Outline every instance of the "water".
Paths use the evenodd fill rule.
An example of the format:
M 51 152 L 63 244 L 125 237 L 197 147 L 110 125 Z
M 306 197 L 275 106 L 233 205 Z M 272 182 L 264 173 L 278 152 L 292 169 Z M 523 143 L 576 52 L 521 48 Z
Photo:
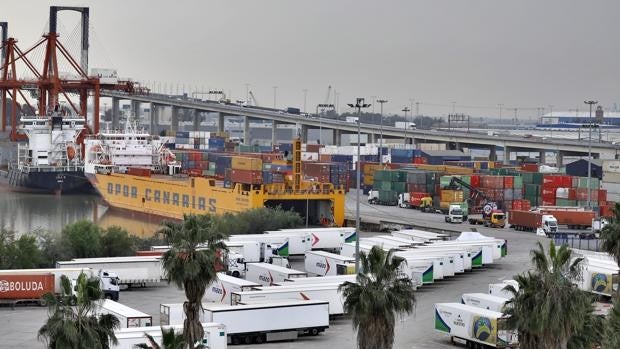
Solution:
M 40 230 L 58 234 L 63 227 L 76 221 L 85 219 L 96 222 L 102 229 L 113 225 L 121 226 L 133 234 L 144 237 L 153 235 L 163 218 L 148 215 L 117 210 L 108 208 L 97 195 L 66 195 L 62 196 L 20 193 L 0 190 L 0 227 L 15 232 L 19 235 Z

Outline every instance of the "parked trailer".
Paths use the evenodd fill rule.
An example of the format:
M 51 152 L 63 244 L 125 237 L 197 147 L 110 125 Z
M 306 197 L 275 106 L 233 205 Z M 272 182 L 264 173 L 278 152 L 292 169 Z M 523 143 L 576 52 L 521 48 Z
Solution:
M 115 330 L 115 335 L 118 341 L 118 345 L 112 345 L 110 349 L 133 349 L 140 344 L 149 344 L 146 334 L 150 336 L 162 347 L 164 347 L 162 341 L 162 327 L 158 326 L 149 326 L 147 327 L 142 327 L 124 328 Z M 224 325 L 216 323 L 202 323 L 204 334 L 201 343 L 205 348 L 214 349 L 227 349 L 227 340 L 226 329 Z M 163 327 L 164 330 L 174 329 L 174 332 L 178 335 L 183 334 L 183 324 L 180 325 Z
M 508 214 L 508 223 L 511 228 L 520 231 L 536 231 L 540 228 L 546 233 L 553 233 L 557 232 L 558 222 L 556 218 L 552 215 L 534 211 L 511 210 Z
M 204 306 L 205 318 L 212 322 L 222 323 L 226 326 L 229 343 L 235 344 L 246 343 L 246 344 L 297 339 L 299 335 L 317 335 L 329 327 L 329 302 L 307 300 L 305 301 L 283 301 L 245 305 L 238 305 L 234 306 L 217 304 L 209 304 Z
M 355 272 L 355 258 L 332 253 L 324 251 L 307 251 L 304 260 L 306 273 L 307 272 L 322 276 L 326 276 L 354 274 Z
M 102 300 L 97 302 L 95 313 L 98 315 L 105 314 L 111 314 L 117 317 L 120 323 L 120 329 L 124 328 L 147 327 L 152 325 L 152 316 L 117 302 L 110 300 Z
M 271 285 L 274 283 L 279 283 L 287 279 L 299 277 L 306 277 L 307 273 L 266 263 L 246 263 L 246 280 L 248 280 L 263 285 Z
M 263 261 L 271 255 L 273 254 L 288 257 L 288 248 L 287 239 L 283 236 L 279 235 L 259 234 L 243 234 L 241 235 L 233 235 L 229 236 L 225 243 L 246 242 L 252 241 L 260 243 L 261 249 L 261 257 Z
M 217 279 L 210 284 L 206 289 L 204 299 L 204 301 L 211 302 L 217 302 L 227 304 L 231 304 L 231 294 L 234 292 L 248 291 L 260 285 L 256 283 L 243 279 L 227 275 L 221 272 L 217 274 Z
M 46 306 L 47 302 L 43 297 L 45 294 L 50 293 L 58 296 L 62 294 L 61 277 L 64 274 L 73 284 L 82 272 L 88 277 L 98 277 L 100 281 L 100 286 L 105 298 L 115 300 L 119 300 L 119 292 L 118 279 L 115 273 L 106 271 L 101 271 L 97 273 L 89 268 L 62 268 L 60 269 L 22 269 L 0 270 L 0 303 L 8 303 L 13 304 L 28 302 L 36 302 L 42 306 Z
M 427 275 L 427 280 L 424 282 L 424 276 L 422 277 L 423 281 L 422 283 L 425 284 L 431 283 L 435 280 L 440 280 L 445 278 L 446 268 L 444 264 L 446 260 L 445 256 L 440 256 L 418 255 L 408 253 L 405 251 L 394 252 L 394 256 L 400 257 L 404 259 L 409 263 L 414 263 L 417 261 L 424 263 L 432 263 L 432 271 L 433 281 L 428 280 L 428 274 Z
M 303 255 L 307 251 L 312 250 L 312 236 L 308 233 L 301 233 L 282 231 L 276 230 L 278 231 L 265 231 L 265 234 L 272 236 L 280 236 L 284 238 L 288 243 L 287 247 L 288 249 L 288 255 Z
M 415 247 L 425 245 L 425 243 L 421 241 L 415 241 L 411 239 L 407 238 L 402 238 L 391 235 L 377 235 L 379 236 L 374 236 L 375 238 L 379 238 L 383 239 L 387 241 L 391 241 L 408 245 L 410 247 Z
M 432 244 L 428 246 L 421 246 L 411 250 L 414 251 L 422 251 L 426 252 L 430 251 L 439 252 L 452 253 L 455 258 L 455 272 L 461 273 L 472 270 L 472 256 L 469 250 L 463 246 L 438 247 L 434 247 Z
M 413 248 L 424 244 L 420 242 L 416 242 L 412 240 L 407 241 L 400 238 L 392 238 L 389 236 L 373 236 L 375 237 L 361 239 L 360 241 L 365 241 L 366 243 L 373 242 L 377 243 L 386 244 L 389 246 L 393 246 L 396 248 L 402 249 Z
M 430 232 L 416 229 L 401 229 L 403 230 L 394 231 L 390 234 L 397 237 L 408 238 L 414 240 L 426 242 L 439 241 L 443 241 L 450 240 L 450 235 L 447 234 Z
M 482 264 L 492 264 L 494 260 L 498 260 L 505 256 L 507 252 L 506 241 L 499 239 L 489 239 L 491 240 L 471 241 L 454 241 L 438 242 L 430 246 L 482 246 Z
M 579 289 L 596 294 L 610 297 L 617 292 L 618 288 L 619 274 L 619 269 L 616 262 L 590 257 L 584 257 L 584 259 L 580 264 L 582 276 L 575 283 Z
M 452 341 L 456 338 L 466 341 L 467 347 L 476 347 L 483 345 L 498 348 L 519 348 L 517 330 L 508 327 L 508 317 L 501 313 L 460 303 L 435 303 L 435 330 L 441 333 L 449 335 Z
M 406 260 L 401 265 L 401 273 L 411 279 L 413 283 L 416 288 L 419 286 L 426 284 L 430 284 L 434 282 L 434 266 L 435 260 L 424 259 L 403 257 Z M 441 263 L 440 261 L 437 262 Z
M 338 291 L 339 284 L 326 284 L 324 285 L 300 285 L 296 287 L 284 286 L 263 287 L 257 290 L 252 291 L 234 292 L 232 295 L 232 305 L 264 303 L 275 301 L 290 300 L 317 300 L 329 302 L 329 315 L 332 316 L 344 314 L 344 294 Z
M 341 247 L 342 243 L 349 242 L 354 242 L 358 238 L 355 228 L 349 227 L 332 227 L 328 228 L 312 228 L 290 229 L 281 229 L 280 231 L 282 232 L 302 234 L 310 234 L 312 239 L 312 249 L 339 250 Z
M 148 283 L 158 283 L 162 280 L 164 273 L 160 257 L 146 256 L 131 256 L 129 257 L 111 257 L 74 259 L 70 261 L 60 261 L 56 263 L 56 268 L 74 268 L 78 267 L 85 268 L 91 268 L 94 270 L 113 270 L 118 276 L 119 280 L 119 284 L 131 286 L 137 285 L 144 286 Z
M 508 300 L 507 298 L 492 295 L 484 293 L 466 293 L 461 295 L 461 303 L 472 306 L 498 312 L 503 312 L 503 308 Z
M 535 210 L 545 214 L 552 215 L 556 218 L 559 225 L 566 225 L 570 229 L 591 229 L 592 221 L 596 216 L 595 211 L 587 211 L 582 208 L 562 207 L 539 207 Z
M 277 285 L 282 286 L 293 284 L 310 284 L 333 283 L 339 283 L 341 284 L 345 282 L 351 282 L 355 283 L 356 281 L 357 275 L 331 275 L 333 276 L 313 277 L 299 278 L 285 279 L 285 281 L 277 284 Z
M 183 307 L 183 303 L 169 303 L 165 304 L 160 304 L 160 325 L 183 325 L 185 318 L 185 313 Z M 199 318 L 200 322 L 206 322 L 203 312 L 199 312 Z
M 504 289 L 507 285 L 512 285 L 517 292 L 519 289 L 519 285 L 517 281 L 513 280 L 504 280 L 499 283 L 493 283 L 489 284 L 489 294 L 508 299 L 512 299 L 514 294 Z
M 443 265 L 442 263 L 444 277 L 449 277 L 454 276 L 458 269 L 459 273 L 463 272 L 463 266 L 462 259 L 460 263 L 458 263 L 461 257 L 452 252 L 438 251 L 411 250 L 403 251 L 395 255 L 405 257 L 403 256 L 429 258 L 427 257 L 437 257 L 442 259 Z

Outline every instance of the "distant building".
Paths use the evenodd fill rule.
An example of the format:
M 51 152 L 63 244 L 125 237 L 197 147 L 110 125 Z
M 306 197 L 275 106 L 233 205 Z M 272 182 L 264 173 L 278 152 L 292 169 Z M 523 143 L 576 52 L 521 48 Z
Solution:
M 576 112 L 574 111 L 561 111 L 544 114 L 541 118 L 541 122 L 536 127 L 547 128 L 551 127 L 556 128 L 578 128 L 585 124 L 592 122 L 601 125 L 601 127 L 620 127 L 620 112 L 605 112 L 601 109 L 592 112 L 592 118 L 590 122 L 590 115 L 589 110 L 585 110 L 585 106 L 583 111 Z
M 583 177 L 588 177 L 588 159 L 580 159 L 566 165 L 566 174 L 569 175 Z M 598 159 L 592 159 L 591 168 L 591 177 L 594 178 L 602 179 L 602 160 Z

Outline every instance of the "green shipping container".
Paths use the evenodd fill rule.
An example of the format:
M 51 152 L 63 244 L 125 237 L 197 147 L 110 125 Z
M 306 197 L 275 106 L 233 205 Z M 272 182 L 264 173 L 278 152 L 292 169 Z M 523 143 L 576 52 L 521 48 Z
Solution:
M 377 181 L 391 181 L 391 174 L 389 170 L 376 170 L 374 174 L 374 180 Z
M 526 184 L 524 193 L 526 197 L 538 197 L 540 193 L 540 186 L 535 184 Z
M 516 189 L 522 189 L 523 187 L 523 178 L 520 176 L 514 176 L 514 181 L 513 188 Z
M 441 188 L 448 187 L 451 181 L 453 176 L 441 176 L 440 179 L 440 184 Z
M 405 171 L 396 170 L 391 172 L 391 180 L 395 182 L 407 182 L 407 172 Z
M 578 188 L 588 188 L 588 178 L 586 177 L 578 177 Z M 599 179 L 597 178 L 591 178 L 591 186 L 589 186 L 593 189 L 599 189 L 600 187 Z
M 378 194 L 379 198 L 379 201 L 386 203 L 391 203 L 395 204 L 397 203 L 398 195 L 395 191 L 387 190 L 379 190 Z
M 526 172 L 522 174 L 524 184 L 536 184 L 541 185 L 543 180 L 543 174 L 541 173 L 532 173 Z
M 403 193 L 407 192 L 407 183 L 405 182 L 393 182 L 392 185 L 392 190 L 397 192 L 398 193 Z
M 373 188 L 377 190 L 389 190 L 389 191 L 393 190 L 392 186 L 392 182 L 388 181 L 378 181 L 375 179 Z
M 559 206 L 568 206 L 572 207 L 577 206 L 577 201 L 575 200 L 570 200 L 566 199 L 556 198 L 556 205 Z

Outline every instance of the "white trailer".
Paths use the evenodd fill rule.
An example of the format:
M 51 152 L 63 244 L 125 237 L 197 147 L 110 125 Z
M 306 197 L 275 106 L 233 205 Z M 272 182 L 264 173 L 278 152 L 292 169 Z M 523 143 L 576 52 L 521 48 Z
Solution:
M 506 240 L 498 239 L 487 239 L 489 240 L 469 241 L 462 241 L 454 240 L 438 242 L 434 243 L 440 245 L 456 245 L 479 246 L 488 246 L 491 248 L 493 260 L 497 260 L 503 258 L 507 253 L 507 247 Z
M 304 235 L 309 234 L 311 238 L 311 250 L 326 250 L 339 251 L 345 242 L 353 242 L 358 238 L 354 228 L 309 228 L 307 229 L 283 229 L 279 232 L 285 232 L 289 234 L 300 234 Z
M 115 272 L 119 279 L 119 284 L 131 286 L 134 285 L 146 286 L 147 283 L 157 283 L 161 281 L 164 273 L 160 257 L 156 256 L 133 256 L 129 257 L 111 257 L 74 259 L 70 261 L 60 261 L 56 263 L 56 268 L 91 268 L 94 270 L 109 270 Z
M 300 233 L 284 231 L 278 231 L 267 231 L 264 233 L 273 236 L 280 236 L 286 239 L 288 243 L 287 247 L 288 249 L 288 255 L 303 255 L 306 251 L 310 251 L 312 248 L 312 236 L 308 233 Z
M 301 277 L 306 277 L 308 273 L 266 263 L 246 263 L 246 280 L 248 280 L 263 285 L 271 285 L 274 283 L 278 283 L 282 282 L 286 279 Z
M 489 284 L 488 291 L 489 289 L 489 294 L 508 299 L 512 299 L 513 295 L 511 292 L 504 290 L 505 286 L 512 285 L 517 292 L 519 289 L 519 285 L 517 281 L 513 280 L 504 280 L 499 283 L 493 283 Z
M 152 316 L 114 301 L 105 299 L 98 301 L 95 310 L 96 315 L 107 314 L 111 314 L 117 317 L 120 322 L 120 329 L 125 328 L 146 327 L 152 325 Z
M 233 292 L 231 305 L 265 303 L 274 301 L 289 300 L 317 300 L 329 302 L 329 315 L 331 316 L 344 314 L 344 295 L 338 290 L 339 284 L 326 284 L 324 285 L 301 285 L 297 287 L 282 286 L 266 287 L 255 291 Z
M 284 256 L 288 256 L 288 245 L 285 237 L 280 235 L 258 234 L 243 234 L 241 235 L 231 235 L 223 242 L 225 243 L 246 242 L 252 241 L 260 243 L 262 262 L 272 254 Z
M 503 312 L 502 310 L 508 300 L 507 298 L 492 295 L 484 293 L 466 293 L 461 295 L 461 302 L 464 304 L 486 309 L 489 310 L 499 312 Z
M 403 229 L 405 230 L 394 231 L 390 234 L 397 237 L 408 238 L 413 240 L 426 242 L 439 241 L 449 240 L 450 236 L 446 234 L 430 232 L 414 229 Z
M 261 248 L 261 244 L 257 241 L 226 241 L 226 245 L 230 252 L 238 253 L 243 256 L 245 262 L 259 262 L 264 261 L 264 252 Z
M 589 257 L 585 257 L 583 261 L 580 263 L 581 273 L 582 274 L 580 278 L 574 282 L 577 285 L 579 289 L 596 294 L 611 297 L 618 289 L 619 269 L 617 263 L 612 261 Z
M 478 347 L 480 344 L 496 348 L 518 348 L 518 339 L 517 330 L 509 328 L 507 324 L 508 317 L 501 313 L 460 303 L 437 303 L 435 306 L 435 317 L 434 322 L 436 331 L 450 336 L 453 342 L 455 338 L 463 340 L 468 347 Z
M 405 260 L 400 267 L 400 272 L 405 276 L 411 279 L 413 284 L 416 288 L 424 284 L 429 284 L 434 282 L 434 260 L 425 259 L 409 258 L 411 259 L 404 258 Z
M 385 240 L 392 241 L 405 244 L 410 247 L 416 247 L 425 245 L 425 243 L 421 241 L 415 241 L 410 239 L 402 238 L 390 235 L 378 235 L 380 236 L 375 236 L 375 238 L 380 238 Z
M 163 348 L 162 337 L 162 326 L 149 326 L 143 327 L 125 328 L 114 331 L 119 344 L 111 346 L 111 349 L 133 349 L 140 344 L 149 344 L 146 334 L 150 335 Z M 201 344 L 206 348 L 213 349 L 227 349 L 227 340 L 226 329 L 224 325 L 216 323 L 202 323 L 204 334 Z M 180 325 L 163 327 L 166 330 L 173 328 L 176 334 L 182 334 L 184 325 Z
M 443 271 L 443 277 L 450 277 L 455 275 L 455 257 L 454 253 L 450 253 L 430 251 L 406 250 L 408 251 L 400 251 L 395 253 L 395 255 L 400 257 L 407 258 L 411 257 L 426 258 L 440 258 L 442 262 L 441 267 Z
M 299 278 L 285 279 L 285 281 L 277 284 L 277 285 L 282 286 L 293 284 L 311 284 L 334 283 L 339 283 L 341 284 L 345 282 L 351 282 L 355 283 L 356 281 L 357 275 L 336 275 L 332 276 L 314 277 Z
M 379 246 L 383 248 L 391 249 L 400 250 L 408 249 L 410 246 L 399 243 L 395 241 L 391 241 L 378 238 L 361 238 L 359 243 L 363 243 L 368 245 Z
M 230 305 L 212 304 L 204 306 L 205 318 L 210 322 L 222 323 L 226 326 L 229 343 L 236 344 L 244 343 L 248 344 L 269 341 L 294 340 L 300 335 L 317 335 L 329 327 L 329 303 L 325 301 L 317 301 L 308 300 L 304 301 L 283 301 L 232 306 Z
M 422 246 L 409 250 L 412 251 L 423 251 L 426 253 L 430 252 L 445 253 L 453 256 L 455 264 L 455 272 L 459 274 L 472 269 L 472 260 L 471 253 L 465 248 L 457 246 L 451 247 L 433 247 L 433 245 L 428 246 Z
M 332 253 L 324 251 L 306 251 L 304 260 L 306 273 L 307 272 L 321 276 L 347 275 L 355 273 L 355 258 Z
M 246 291 L 250 290 L 254 287 L 260 286 L 259 284 L 243 279 L 227 275 L 224 273 L 217 273 L 217 279 L 207 287 L 203 300 L 207 302 L 217 302 L 227 304 L 231 304 L 231 294 L 234 292 Z

